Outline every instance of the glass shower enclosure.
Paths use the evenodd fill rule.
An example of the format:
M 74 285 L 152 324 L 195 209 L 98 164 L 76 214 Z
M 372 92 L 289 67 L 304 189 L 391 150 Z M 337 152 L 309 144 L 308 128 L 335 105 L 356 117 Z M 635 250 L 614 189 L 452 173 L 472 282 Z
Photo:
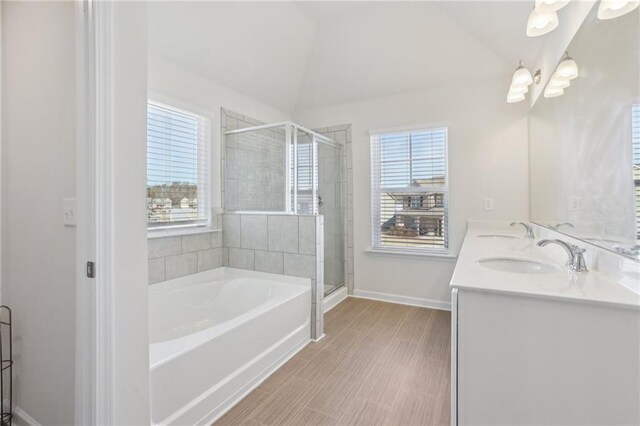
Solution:
M 346 240 L 345 232 L 346 206 L 345 157 L 343 146 L 322 135 L 291 122 L 282 122 L 251 127 L 225 132 L 223 194 L 225 212 L 234 212 L 305 215 L 322 215 L 324 219 L 324 296 L 343 286 L 345 281 L 345 262 Z

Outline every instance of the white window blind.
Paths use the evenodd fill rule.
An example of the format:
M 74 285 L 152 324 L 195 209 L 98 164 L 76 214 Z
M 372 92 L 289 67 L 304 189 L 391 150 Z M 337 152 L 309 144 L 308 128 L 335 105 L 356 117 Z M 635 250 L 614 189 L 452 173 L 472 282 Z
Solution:
M 444 253 L 448 252 L 448 196 L 447 163 L 447 128 L 433 128 L 417 131 L 373 134 L 371 138 L 372 225 L 372 248 L 376 249 Z
M 636 229 L 637 239 L 640 240 L 640 105 L 632 105 L 632 147 L 633 169 L 633 176 L 635 185 L 636 205 Z
M 183 110 L 149 101 L 147 119 L 147 211 L 149 228 L 162 228 L 180 226 L 200 226 L 208 224 L 210 212 L 210 123 L 206 118 Z

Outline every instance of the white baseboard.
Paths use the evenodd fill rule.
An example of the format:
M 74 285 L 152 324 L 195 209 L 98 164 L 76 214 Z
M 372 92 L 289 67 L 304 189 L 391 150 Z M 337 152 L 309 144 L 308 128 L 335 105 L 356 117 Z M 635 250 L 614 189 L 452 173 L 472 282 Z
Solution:
M 429 299 L 390 294 L 370 291 L 358 290 L 356 289 L 351 297 L 361 298 L 382 301 L 393 303 L 429 308 L 433 309 L 451 311 L 451 303 L 449 302 L 435 300 Z
M 343 286 L 332 293 L 328 296 L 323 299 L 323 311 L 325 314 L 337 305 L 348 297 L 348 293 L 347 288 Z
M 13 423 L 20 426 L 40 426 L 40 423 L 19 407 L 14 407 L 13 412 L 14 418 Z

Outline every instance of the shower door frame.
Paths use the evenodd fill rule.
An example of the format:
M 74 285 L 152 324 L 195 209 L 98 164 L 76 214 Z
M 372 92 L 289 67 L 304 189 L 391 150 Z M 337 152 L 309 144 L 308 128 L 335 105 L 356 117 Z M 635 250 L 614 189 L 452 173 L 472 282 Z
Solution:
M 340 150 L 344 149 L 344 145 L 336 142 L 331 139 L 290 121 L 283 121 L 238 129 L 225 132 L 225 136 L 238 134 L 281 127 L 285 127 L 285 135 L 286 153 L 288 172 L 285 179 L 285 202 L 286 206 L 285 211 L 246 211 L 242 210 L 232 211 L 232 213 L 239 213 L 289 214 L 298 215 L 297 195 L 298 191 L 297 179 L 298 161 L 297 151 L 298 145 L 298 131 L 309 134 L 312 138 L 312 162 L 313 166 L 312 183 L 313 215 L 318 215 L 317 196 L 317 183 L 319 173 L 318 169 L 315 165 L 317 160 L 317 143 L 324 143 Z M 296 171 L 291 174 L 291 170 Z M 292 198 L 292 188 L 294 189 Z M 293 174 L 293 182 L 291 179 Z

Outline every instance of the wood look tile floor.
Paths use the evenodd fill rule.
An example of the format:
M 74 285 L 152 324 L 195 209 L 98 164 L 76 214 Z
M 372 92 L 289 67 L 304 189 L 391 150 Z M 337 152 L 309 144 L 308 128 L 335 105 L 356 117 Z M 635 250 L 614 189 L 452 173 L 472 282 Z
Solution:
M 325 337 L 318 343 L 310 343 L 215 423 L 216 425 L 450 425 L 450 312 L 354 298 L 348 298 L 325 315 Z

